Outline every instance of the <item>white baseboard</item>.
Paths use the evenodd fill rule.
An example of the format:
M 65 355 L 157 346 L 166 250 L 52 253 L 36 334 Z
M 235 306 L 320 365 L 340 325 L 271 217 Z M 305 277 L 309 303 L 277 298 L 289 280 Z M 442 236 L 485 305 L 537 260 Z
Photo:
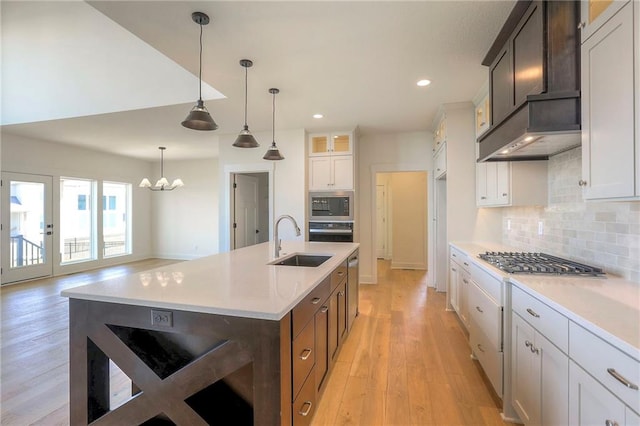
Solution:
M 374 280 L 373 276 L 369 275 L 361 275 L 359 278 L 359 283 L 362 284 L 378 284 Z
M 427 269 L 425 264 L 424 263 L 420 263 L 398 262 L 393 262 L 393 260 L 392 259 L 391 268 L 392 269 L 404 269 L 421 270 L 425 270 Z

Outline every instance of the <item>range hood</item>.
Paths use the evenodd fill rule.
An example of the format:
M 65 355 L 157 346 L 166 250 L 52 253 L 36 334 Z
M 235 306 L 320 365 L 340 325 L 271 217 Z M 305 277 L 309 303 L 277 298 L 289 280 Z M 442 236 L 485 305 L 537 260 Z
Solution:
M 478 161 L 515 161 L 546 160 L 551 156 L 581 146 L 580 89 L 580 42 L 577 28 L 579 17 L 579 1 L 539 1 L 521 0 L 516 2 L 513 10 L 484 60 L 483 65 L 489 66 L 491 114 L 491 127 L 478 140 Z

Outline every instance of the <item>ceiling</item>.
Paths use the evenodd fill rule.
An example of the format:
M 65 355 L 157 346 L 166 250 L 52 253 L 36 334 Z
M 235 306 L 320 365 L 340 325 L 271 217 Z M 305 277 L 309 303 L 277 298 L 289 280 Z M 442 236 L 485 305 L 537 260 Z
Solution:
M 367 1 L 213 2 L 166 1 L 14 2 L 2 0 L 2 83 L 3 133 L 78 145 L 143 159 L 157 159 L 157 146 L 168 146 L 167 157 L 174 159 L 217 157 L 219 135 L 236 134 L 242 129 L 244 109 L 244 71 L 238 60 L 245 58 L 253 60 L 254 66 L 248 70 L 248 125 L 253 132 L 272 132 L 272 98 L 267 89 L 275 86 L 281 90 L 276 99 L 276 130 L 304 128 L 311 132 L 359 127 L 361 135 L 429 130 L 440 103 L 470 101 L 487 78 L 487 69 L 481 63 L 515 1 Z M 179 126 L 198 97 L 198 47 L 199 27 L 190 19 L 193 11 L 207 12 L 212 22 L 203 28 L 203 99 L 220 129 L 213 132 L 198 132 Z M 16 110 L 21 98 L 27 99 L 20 118 L 11 117 L 11 105 Z M 428 87 L 416 87 L 417 80 L 424 78 L 433 81 Z M 324 113 L 323 119 L 311 118 L 314 113 Z M 265 149 L 271 140 L 258 140 Z

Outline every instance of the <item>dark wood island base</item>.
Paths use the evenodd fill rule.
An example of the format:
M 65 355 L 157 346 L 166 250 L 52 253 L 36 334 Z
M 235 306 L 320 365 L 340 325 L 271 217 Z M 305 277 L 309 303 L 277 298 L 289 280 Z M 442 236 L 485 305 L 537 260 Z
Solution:
M 233 425 L 291 425 L 291 312 L 279 321 L 199 313 L 75 299 L 70 299 L 70 417 L 72 425 L 105 425 L 146 424 L 208 425 L 233 420 Z M 132 398 L 114 410 L 110 408 L 109 360 L 116 364 L 132 381 Z

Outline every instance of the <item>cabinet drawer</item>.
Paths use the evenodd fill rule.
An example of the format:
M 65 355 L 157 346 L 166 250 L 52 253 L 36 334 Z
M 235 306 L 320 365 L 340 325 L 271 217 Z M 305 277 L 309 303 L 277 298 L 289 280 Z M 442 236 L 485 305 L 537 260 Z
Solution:
M 313 416 L 316 410 L 316 395 L 314 374 L 311 374 L 304 384 L 302 389 L 293 403 L 292 417 L 293 417 L 293 426 L 305 426 L 310 425 Z
M 490 274 L 475 263 L 471 262 L 470 272 L 472 280 L 484 291 L 496 301 L 499 305 L 503 305 L 503 293 L 502 289 L 503 285 L 503 281 L 495 277 Z
M 483 332 L 494 347 L 502 348 L 502 307 L 498 305 L 473 282 L 468 287 L 468 307 L 470 317 Z
M 467 255 L 463 252 L 453 247 L 450 247 L 451 258 L 450 259 L 455 262 L 459 264 L 460 266 L 468 272 L 469 270 L 469 261 Z
M 489 379 L 494 389 L 498 396 L 502 397 L 503 391 L 502 387 L 503 381 L 503 354 L 498 347 L 494 346 L 478 326 L 478 324 L 471 318 L 470 344 L 472 351 L 480 363 L 486 375 Z
M 309 374 L 315 362 L 315 321 L 310 321 L 300 334 L 294 340 L 292 346 L 292 354 L 293 398 L 295 398 L 303 385 L 308 375 L 310 380 L 315 381 L 314 377 L 309 376 Z
M 575 323 L 570 322 L 569 329 L 569 354 L 571 358 L 592 376 L 635 411 L 640 413 L 640 391 L 638 387 L 640 383 L 640 361 L 632 358 Z M 629 386 L 623 384 L 628 382 Z
M 322 304 L 330 295 L 330 290 L 331 276 L 328 276 L 319 284 L 300 302 L 292 309 L 292 335 L 294 338 L 299 334 L 309 321 L 315 314 L 316 310 L 320 308 Z
M 348 273 L 348 268 L 346 260 L 334 270 L 331 274 L 331 288 L 327 296 L 337 288 L 347 277 Z
M 512 309 L 560 349 L 564 352 L 568 353 L 569 340 L 568 336 L 569 330 L 569 320 L 564 316 L 534 297 L 517 287 L 512 285 Z

